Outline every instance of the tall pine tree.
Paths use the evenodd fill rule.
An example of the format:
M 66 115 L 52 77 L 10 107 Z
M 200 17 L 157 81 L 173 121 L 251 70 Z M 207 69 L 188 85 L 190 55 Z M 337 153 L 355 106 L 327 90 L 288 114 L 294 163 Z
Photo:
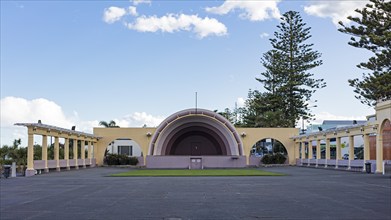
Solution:
M 309 104 L 310 99 L 317 89 L 322 88 L 326 86 L 322 79 L 314 79 L 310 70 L 322 64 L 321 55 L 320 53 L 312 49 L 313 45 L 306 42 L 311 37 L 310 32 L 310 27 L 306 27 L 306 23 L 304 23 L 299 13 L 294 11 L 288 11 L 281 17 L 282 21 L 277 27 L 278 31 L 274 32 L 274 38 L 270 39 L 273 49 L 265 53 L 261 59 L 261 63 L 264 67 L 265 71 L 261 73 L 262 77 L 256 79 L 263 84 L 267 92 L 261 93 L 255 90 L 254 100 L 250 103 L 259 103 L 254 106 L 262 106 L 262 108 L 256 109 L 255 121 L 262 121 L 267 123 L 255 123 L 256 126 L 269 127 L 294 127 L 299 118 L 309 119 L 314 116 L 310 113 Z
M 361 80 L 357 78 L 349 80 L 350 86 L 355 87 L 354 92 L 358 94 L 355 97 L 363 103 L 371 106 L 375 105 L 378 101 L 391 99 L 391 2 L 383 0 L 369 0 L 372 2 L 361 9 L 354 10 L 362 16 L 356 17 L 349 16 L 348 19 L 357 24 L 348 27 L 341 22 L 338 23 L 343 27 L 338 30 L 344 33 L 352 35 L 349 45 L 359 48 L 363 48 L 370 51 L 375 55 L 366 62 L 362 62 L 356 66 L 363 70 L 367 70 L 367 72 L 363 74 L 363 79 Z

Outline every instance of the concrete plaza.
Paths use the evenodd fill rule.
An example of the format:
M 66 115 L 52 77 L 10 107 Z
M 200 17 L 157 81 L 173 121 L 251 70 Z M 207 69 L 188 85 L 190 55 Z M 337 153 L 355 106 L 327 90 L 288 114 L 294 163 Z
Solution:
M 268 171 L 284 173 L 288 176 L 268 177 L 119 177 L 106 177 L 110 174 L 127 171 L 119 168 L 93 168 L 60 172 L 34 176 L 27 178 L 22 177 L 5 179 L 1 178 L 0 199 L 0 219 L 155 219 L 311 219 L 391 219 L 391 180 L 388 176 L 342 171 L 296 167 L 262 168 Z

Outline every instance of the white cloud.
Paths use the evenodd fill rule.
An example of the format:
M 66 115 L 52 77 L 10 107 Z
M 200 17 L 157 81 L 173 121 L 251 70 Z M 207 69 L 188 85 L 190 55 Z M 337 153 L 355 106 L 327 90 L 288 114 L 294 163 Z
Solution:
M 13 139 L 21 138 L 24 146 L 27 145 L 27 140 L 26 142 L 27 134 L 26 128 L 14 126 L 15 123 L 31 123 L 38 122 L 38 120 L 42 120 L 43 123 L 48 124 L 57 125 L 55 126 L 70 128 L 74 123 L 66 117 L 62 110 L 61 106 L 60 106 L 54 102 L 42 98 L 38 99 L 28 100 L 22 98 L 12 97 L 6 97 L 1 99 L 1 145 L 6 144 L 11 144 Z
M 320 124 L 325 120 L 366 120 L 366 116 L 355 116 L 351 115 L 349 116 L 335 115 L 331 113 L 327 112 L 320 112 L 315 114 L 315 122 L 314 120 L 313 124 Z
M 239 16 L 244 19 L 247 19 L 253 21 L 260 21 L 273 18 L 278 19 L 282 16 L 277 6 L 279 0 L 271 1 L 231 1 L 227 0 L 221 5 L 217 7 L 210 7 L 206 8 L 206 11 L 212 13 L 216 14 L 223 15 L 227 14 L 238 9 L 243 11 Z
M 141 16 L 136 19 L 133 23 L 128 23 L 127 26 L 130 29 L 135 30 L 141 32 L 156 32 L 158 31 L 172 33 L 180 31 L 188 31 L 196 33 L 199 38 L 203 38 L 212 35 L 218 36 L 222 36 L 227 34 L 227 29 L 225 25 L 221 23 L 216 19 L 207 17 L 203 18 L 198 17 L 198 15 L 174 14 L 168 14 L 162 17 L 152 16 Z
M 265 32 L 264 32 L 260 34 L 260 36 L 263 40 L 263 38 L 269 37 L 269 34 Z
M 304 10 L 307 14 L 324 18 L 331 18 L 333 23 L 337 25 L 340 20 L 344 23 L 349 23 L 348 16 L 355 16 L 360 15 L 355 12 L 355 9 L 361 9 L 370 1 L 311 1 L 310 5 L 304 7 Z
M 6 97 L 1 99 L 1 134 L 0 145 L 11 144 L 14 139 L 22 138 L 22 146 L 27 146 L 27 132 L 26 127 L 14 126 L 15 123 L 35 123 L 41 119 L 42 123 L 70 129 L 73 125 L 76 125 L 76 130 L 89 133 L 93 133 L 93 127 L 99 127 L 99 120 L 85 121 L 80 119 L 77 112 L 73 112 L 73 115 L 67 116 L 59 105 L 52 101 L 42 98 L 30 100 L 16 97 Z M 114 119 L 119 126 L 124 127 L 140 127 L 145 124 L 149 126 L 158 126 L 162 120 L 163 121 L 164 117 L 151 115 L 144 112 L 136 112 L 125 116 L 120 119 Z M 40 137 L 35 137 L 35 142 L 40 143 Z
M 135 5 L 144 4 L 151 4 L 151 0 L 133 0 L 133 4 Z
M 121 126 L 121 124 L 131 127 L 140 127 L 144 125 L 146 125 L 150 127 L 155 127 L 159 125 L 165 118 L 166 117 L 159 116 L 155 116 L 148 114 L 145 112 L 136 112 L 134 113 L 126 116 L 121 120 L 119 120 L 119 126 Z
M 54 102 L 42 98 L 30 100 L 14 97 L 6 97 L 1 100 L 1 127 L 6 127 L 13 126 L 14 123 L 21 122 L 36 122 L 41 119 L 43 123 L 50 124 L 55 124 L 59 126 L 65 127 L 69 127 L 73 125 L 67 118 L 64 114 L 61 107 Z
M 128 11 L 129 9 L 129 14 L 133 16 L 138 16 L 137 9 L 135 6 L 129 6 Z
M 236 103 L 237 103 L 237 107 L 240 108 L 240 107 L 244 107 L 245 103 L 245 99 L 242 97 L 238 97 Z
M 105 9 L 104 12 L 103 19 L 105 22 L 110 24 L 120 20 L 120 19 L 127 14 L 126 9 L 113 6 L 110 7 Z M 129 10 L 131 10 L 130 7 Z

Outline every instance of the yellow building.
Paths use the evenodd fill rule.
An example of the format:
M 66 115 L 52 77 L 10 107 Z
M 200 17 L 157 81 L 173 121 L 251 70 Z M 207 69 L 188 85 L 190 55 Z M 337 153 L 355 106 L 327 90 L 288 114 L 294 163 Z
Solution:
M 139 165 L 149 168 L 180 168 L 193 169 L 259 166 L 261 155 L 254 154 L 255 147 L 259 147 L 260 142 L 271 139 L 279 143 L 286 155 L 288 164 L 293 165 L 351 169 L 356 168 L 364 170 L 364 164 L 370 162 L 377 173 L 384 172 L 384 166 L 391 162 L 391 158 L 384 158 L 391 148 L 391 131 L 390 127 L 391 115 L 391 100 L 380 102 L 376 107 L 376 121 L 370 122 L 365 125 L 353 125 L 348 127 L 300 135 L 298 128 L 236 128 L 226 119 L 217 113 L 204 109 L 188 109 L 177 112 L 168 117 L 157 128 L 93 128 L 93 134 L 89 134 L 39 123 L 16 123 L 28 128 L 28 161 L 26 175 L 34 175 L 37 169 L 48 172 L 50 168 L 57 170 L 102 165 L 106 150 L 110 144 L 117 139 L 135 141 L 142 152 L 139 158 Z M 353 141 L 356 134 L 364 137 L 364 160 L 354 160 L 354 145 Z M 34 150 L 33 146 L 34 140 L 34 135 L 42 135 L 42 159 L 38 160 L 33 160 Z M 349 146 L 353 146 L 349 151 L 349 160 L 342 160 L 341 151 L 341 137 L 349 137 Z M 369 135 L 376 135 L 376 160 L 371 162 L 369 152 Z M 47 140 L 49 136 L 54 137 L 54 149 L 55 154 L 53 160 L 47 159 Z M 336 158 L 330 158 L 330 143 L 332 139 L 336 140 L 337 152 Z M 59 138 L 64 140 L 64 158 L 59 158 L 60 145 Z M 321 156 L 320 141 L 326 141 L 326 152 L 324 157 Z M 73 155 L 69 155 L 70 142 L 72 143 Z M 78 151 L 83 152 L 79 156 Z

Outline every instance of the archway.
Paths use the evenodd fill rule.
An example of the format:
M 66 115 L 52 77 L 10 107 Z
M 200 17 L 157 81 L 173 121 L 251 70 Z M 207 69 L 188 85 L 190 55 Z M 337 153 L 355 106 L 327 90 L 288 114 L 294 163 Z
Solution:
M 265 138 L 256 142 L 252 147 L 250 151 L 249 165 L 256 166 L 260 165 L 262 158 L 266 155 L 272 155 L 279 154 L 283 155 L 286 159 L 285 163 L 286 162 L 288 162 L 288 152 L 286 148 L 280 141 L 273 138 Z
M 382 142 L 383 148 L 383 160 L 391 160 L 391 124 L 390 120 L 386 119 L 383 123 L 381 133 L 382 135 L 382 139 L 383 143 Z
M 139 160 L 138 165 L 143 165 L 144 163 L 142 150 L 139 144 L 135 141 L 129 138 L 117 138 L 110 142 L 106 148 L 104 155 L 104 160 L 107 164 L 107 157 L 110 155 L 122 155 L 130 158 L 131 157 L 135 157 Z
M 163 156 L 164 155 L 224 155 L 228 156 L 235 155 L 243 155 L 242 142 L 234 127 L 227 119 L 216 113 L 208 110 L 200 109 L 188 109 L 173 114 L 160 124 L 153 137 L 149 149 L 149 155 Z
M 243 146 L 242 141 L 233 125 L 225 118 L 215 112 L 203 109 L 188 109 L 175 113 L 170 116 L 159 125 L 153 135 L 149 146 L 149 150 L 147 158 L 147 166 L 153 168 L 189 168 L 193 169 L 194 167 L 203 168 L 207 167 L 211 168 L 224 167 L 244 167 L 246 164 L 246 159 L 243 153 Z

